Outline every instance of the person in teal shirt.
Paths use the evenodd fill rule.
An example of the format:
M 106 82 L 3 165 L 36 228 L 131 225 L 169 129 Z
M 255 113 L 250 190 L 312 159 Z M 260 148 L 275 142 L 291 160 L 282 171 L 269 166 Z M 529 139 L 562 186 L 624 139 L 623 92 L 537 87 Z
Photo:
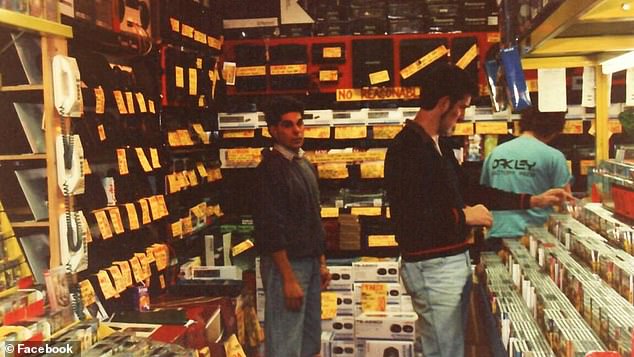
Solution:
M 541 112 L 536 108 L 530 107 L 521 112 L 520 126 L 521 136 L 502 144 L 495 148 L 485 160 L 480 179 L 481 184 L 502 190 L 518 193 L 538 194 L 552 188 L 563 188 L 570 192 L 570 183 L 572 178 L 563 153 L 547 144 L 562 132 L 565 122 L 565 112 Z M 530 225 L 544 225 L 553 208 L 533 208 L 528 210 L 493 211 L 493 225 L 489 230 L 484 249 L 498 251 L 502 248 L 501 238 L 507 238 L 520 237 L 524 235 L 526 227 Z

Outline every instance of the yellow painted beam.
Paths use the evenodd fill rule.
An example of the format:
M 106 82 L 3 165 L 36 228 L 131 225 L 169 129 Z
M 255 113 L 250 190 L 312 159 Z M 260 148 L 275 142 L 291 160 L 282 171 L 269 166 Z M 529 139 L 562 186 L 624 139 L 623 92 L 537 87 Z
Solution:
M 611 76 L 609 75 L 604 75 L 601 70 L 601 67 L 597 65 L 595 68 L 596 101 L 595 138 L 595 158 L 597 166 L 603 160 L 607 160 L 609 157 L 609 127 L 608 112 L 610 103 L 609 92 L 610 94 Z
M 563 56 L 561 57 L 544 57 L 522 58 L 522 69 L 529 69 L 558 68 L 569 68 L 591 66 L 598 64 L 593 58 L 586 56 Z
M 634 4 L 630 3 L 630 7 L 628 10 L 624 9 L 622 5 L 628 1 L 620 0 L 607 0 L 591 9 L 588 13 L 587 13 L 579 18 L 583 21 L 600 21 L 621 19 L 625 19 L 634 17 Z
M 547 40 L 554 38 L 573 24 L 582 16 L 597 6 L 605 2 L 605 0 L 569 0 L 563 2 L 549 17 L 530 33 L 530 47 L 537 49 Z
M 68 26 L 41 18 L 27 15 L 4 9 L 0 9 L 0 25 L 5 25 L 20 30 L 37 32 L 44 35 L 52 35 L 67 38 L 73 38 L 73 33 L 72 28 Z
M 531 51 L 531 55 L 539 55 L 550 56 L 583 53 L 608 52 L 619 51 L 627 51 L 634 50 L 634 35 L 615 36 L 597 36 L 566 38 L 557 38 L 551 39 L 545 42 L 540 46 Z

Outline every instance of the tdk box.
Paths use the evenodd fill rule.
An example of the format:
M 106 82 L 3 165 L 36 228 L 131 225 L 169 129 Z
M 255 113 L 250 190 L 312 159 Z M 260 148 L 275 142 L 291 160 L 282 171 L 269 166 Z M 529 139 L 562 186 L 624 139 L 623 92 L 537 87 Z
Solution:
M 394 261 L 388 261 L 384 262 L 355 262 L 352 264 L 353 276 L 355 282 L 389 282 L 398 283 L 399 279 L 398 262 Z
M 331 342 L 331 356 L 342 357 L 352 357 L 359 356 L 355 352 L 355 344 L 353 340 L 345 341 L 342 340 L 338 341 L 336 340 Z
M 415 324 L 418 316 L 414 313 L 392 312 L 378 313 L 364 313 L 358 316 L 355 320 L 355 326 L 356 338 L 363 339 L 403 340 L 408 341 L 415 341 Z
M 328 331 L 324 331 L 321 335 L 321 349 L 320 356 L 323 357 L 331 357 L 331 345 L 334 338 L 334 334 L 332 332 Z
M 329 271 L 331 275 L 331 279 L 330 283 L 328 287 L 329 290 L 352 290 L 353 277 L 352 276 L 352 266 L 328 266 Z
M 354 311 L 354 304 L 353 295 L 352 291 L 336 291 L 337 307 L 337 315 L 353 315 Z
M 364 357 L 412 357 L 414 352 L 414 342 L 410 341 L 396 341 L 374 340 L 365 340 Z
M 351 340 L 354 338 L 354 334 L 355 318 L 352 316 L 337 316 L 330 320 L 322 320 L 321 324 L 322 326 L 322 331 L 330 331 L 334 333 L 334 338 L 338 340 Z

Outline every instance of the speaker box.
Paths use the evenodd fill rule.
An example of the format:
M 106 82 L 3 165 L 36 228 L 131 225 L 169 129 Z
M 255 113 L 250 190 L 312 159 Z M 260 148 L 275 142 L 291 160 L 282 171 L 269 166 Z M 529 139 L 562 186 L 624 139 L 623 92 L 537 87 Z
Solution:
M 113 24 L 116 14 L 115 12 L 116 8 L 114 1 L 116 0 L 94 0 L 95 14 L 95 23 L 97 26 L 107 30 L 113 30 Z
M 451 50 L 452 62 L 456 63 L 470 50 L 473 45 L 477 45 L 477 38 L 473 37 L 461 37 L 459 38 L 454 38 L 451 43 Z M 478 84 L 478 62 L 479 56 L 477 56 L 464 68 L 469 74 L 474 82 Z
M 372 40 L 352 40 L 352 47 L 353 69 L 353 86 L 356 88 L 371 86 L 370 75 L 386 70 L 389 75 L 389 80 L 381 83 L 376 83 L 373 85 L 388 86 L 392 86 L 393 82 L 394 69 L 392 52 L 393 53 L 392 39 L 374 39 Z
M 264 46 L 252 45 L 239 45 L 235 47 L 236 64 L 238 68 L 243 67 L 262 66 L 266 66 L 266 51 Z M 236 89 L 239 91 L 260 91 L 266 89 L 266 75 L 258 75 L 254 76 L 238 76 L 236 79 Z
M 151 15 L 150 0 L 115 0 L 116 13 L 113 19 L 113 29 L 117 32 L 125 32 L 144 37 L 151 37 Z
M 432 51 L 441 45 L 448 46 L 448 42 L 447 39 L 438 38 L 435 39 L 401 40 L 399 47 L 400 67 L 399 71 L 413 63 Z M 401 79 L 401 86 L 418 86 L 425 73 L 434 68 L 435 65 L 448 61 L 448 56 L 445 55 L 440 58 L 426 67 L 412 75 L 406 79 Z

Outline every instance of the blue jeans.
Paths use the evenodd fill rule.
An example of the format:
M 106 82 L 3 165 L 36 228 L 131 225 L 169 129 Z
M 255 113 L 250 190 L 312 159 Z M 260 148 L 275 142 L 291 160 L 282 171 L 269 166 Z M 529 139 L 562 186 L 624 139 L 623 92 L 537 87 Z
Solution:
M 321 317 L 321 282 L 319 258 L 306 258 L 290 260 L 295 276 L 304 292 L 304 297 L 300 311 L 291 311 L 286 308 L 283 287 L 283 280 L 277 267 L 271 257 L 261 257 L 261 273 L 266 296 L 265 311 L 265 335 L 266 357 L 311 357 L 320 353 Z
M 420 333 L 424 357 L 459 357 L 464 356 L 464 331 L 467 317 L 469 296 L 471 285 L 471 265 L 468 251 L 452 256 L 435 258 L 414 262 L 408 262 L 402 261 L 400 271 L 405 288 L 411 296 L 414 309 L 418 315 L 417 329 Z

